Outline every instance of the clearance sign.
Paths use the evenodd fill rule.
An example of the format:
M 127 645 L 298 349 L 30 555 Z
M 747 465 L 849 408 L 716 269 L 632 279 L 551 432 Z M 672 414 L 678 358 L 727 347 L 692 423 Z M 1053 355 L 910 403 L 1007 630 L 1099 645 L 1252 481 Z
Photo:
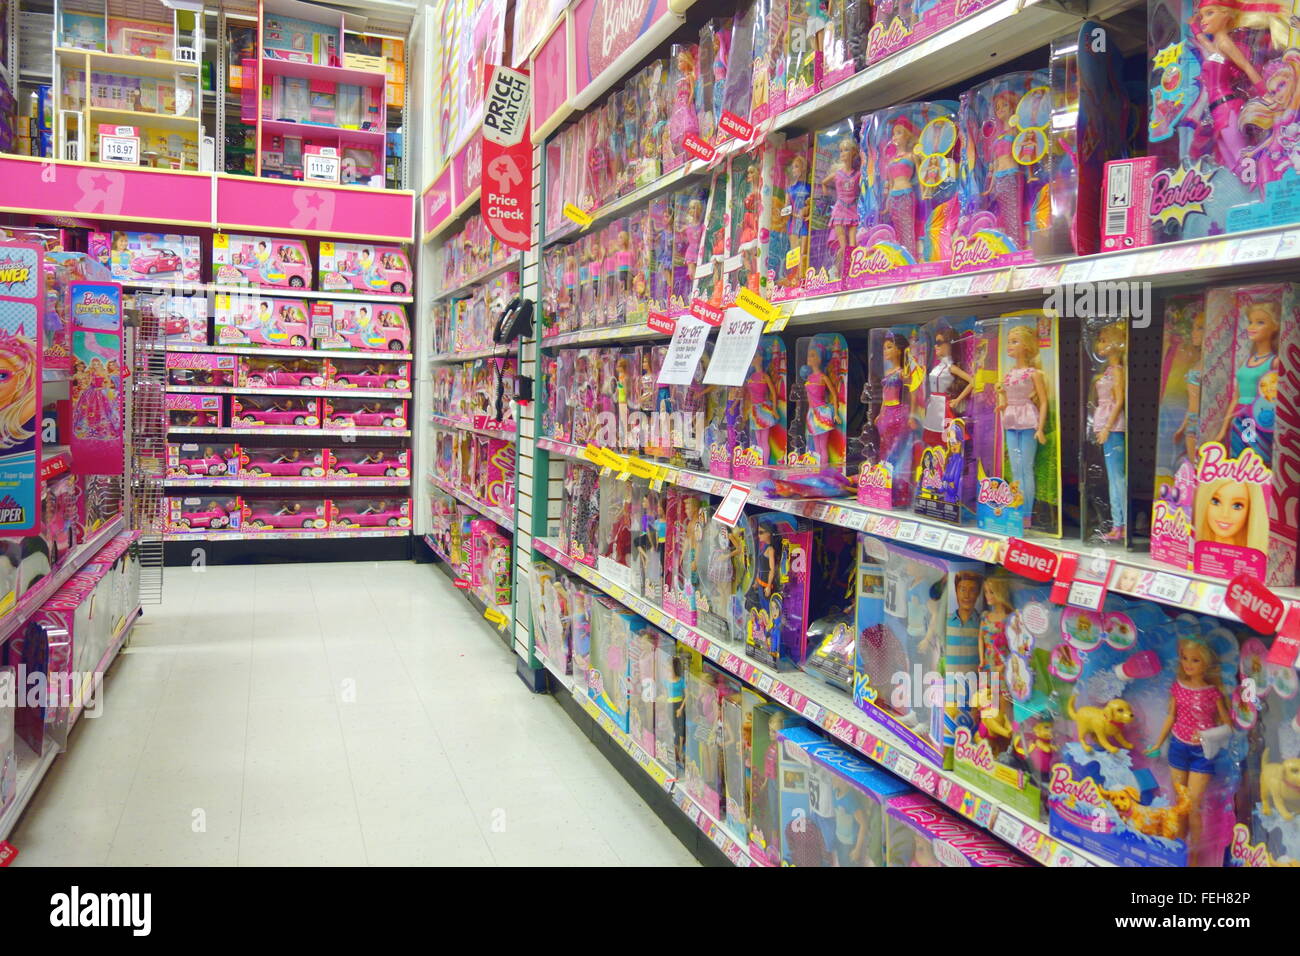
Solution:
M 486 79 L 486 99 L 482 131 L 483 142 L 480 211 L 491 233 L 506 245 L 522 251 L 531 248 L 532 226 L 532 147 L 529 134 L 531 90 L 531 79 L 527 71 L 495 66 L 489 69 Z

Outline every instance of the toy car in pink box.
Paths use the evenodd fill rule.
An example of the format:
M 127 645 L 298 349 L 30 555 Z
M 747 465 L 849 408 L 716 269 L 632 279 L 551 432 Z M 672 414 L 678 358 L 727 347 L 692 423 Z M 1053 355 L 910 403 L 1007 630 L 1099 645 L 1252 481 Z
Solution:
M 345 447 L 331 449 L 330 476 L 349 477 L 375 477 L 406 478 L 410 476 L 410 449 Z
M 311 288 L 312 268 L 306 245 L 301 240 L 260 236 L 218 233 L 213 235 L 213 280 L 220 285 L 251 286 L 266 288 Z
M 286 359 L 259 357 L 241 357 L 239 365 L 239 386 L 250 388 L 322 388 L 327 385 L 328 366 L 319 359 Z
M 330 349 L 399 352 L 410 351 L 410 332 L 404 306 L 358 302 L 317 303 L 329 307 L 332 312 L 332 333 L 321 337 L 321 347 Z
M 327 398 L 323 400 L 324 426 L 328 428 L 405 428 L 407 424 L 407 403 L 404 399 L 395 401 L 377 398 Z
M 235 355 L 181 352 L 169 352 L 166 357 L 166 365 L 169 385 L 192 386 L 209 386 L 228 387 L 234 385 L 237 363 Z
M 377 390 L 388 389 L 400 391 L 410 390 L 410 380 L 409 363 L 362 360 L 334 359 L 328 361 L 329 371 L 329 380 L 332 388 L 352 388 Z
M 239 498 L 172 497 L 167 500 L 165 531 L 171 533 L 201 532 L 239 529 L 241 522 L 241 502 Z
M 238 468 L 240 476 L 254 479 L 288 477 L 323 478 L 327 472 L 328 450 L 311 450 L 294 447 L 268 447 L 264 448 L 242 448 Z
M 206 476 L 216 478 L 232 477 L 237 473 L 240 459 L 240 450 L 238 445 L 223 444 L 211 445 L 168 443 L 167 448 L 167 477 Z
M 177 426 L 222 427 L 222 396 L 196 393 L 167 393 L 164 397 L 164 409 L 168 414 L 170 425 Z
M 344 243 L 321 241 L 319 261 L 320 288 L 325 291 L 352 289 L 383 294 L 404 295 L 412 288 L 412 271 L 405 249 L 396 246 Z
M 289 530 L 312 531 L 325 530 L 329 523 L 329 501 L 321 499 L 272 498 L 243 499 L 242 526 L 245 531 L 258 531 Z
M 367 528 L 411 528 L 412 499 L 335 498 L 331 502 L 332 507 L 330 521 L 330 529 Z
M 246 344 L 306 348 L 312 344 L 307 307 L 302 300 L 279 298 L 247 297 L 237 295 L 217 294 L 214 300 L 214 325 L 217 344 L 225 345 L 241 345 Z
M 276 427 L 320 427 L 319 399 L 294 396 L 258 396 L 245 394 L 232 396 L 231 421 L 235 427 L 265 426 Z
M 90 233 L 87 249 L 109 267 L 113 280 L 125 282 L 138 281 L 144 277 L 158 277 L 176 281 L 197 282 L 200 278 L 201 247 L 199 235 L 163 234 L 149 232 L 116 231 L 110 233 Z

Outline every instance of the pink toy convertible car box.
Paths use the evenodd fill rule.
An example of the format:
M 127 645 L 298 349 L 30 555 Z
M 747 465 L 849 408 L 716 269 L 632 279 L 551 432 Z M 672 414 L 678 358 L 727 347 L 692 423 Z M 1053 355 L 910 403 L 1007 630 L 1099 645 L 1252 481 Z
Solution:
M 349 446 L 335 448 L 330 451 L 331 461 L 329 472 L 330 476 L 347 477 L 373 477 L 406 478 L 410 476 L 410 450 L 391 448 L 362 448 Z
M 213 279 L 218 285 L 307 289 L 311 287 L 312 267 L 306 246 L 301 240 L 284 238 L 217 233 L 213 235 Z
M 168 385 L 191 387 L 229 387 L 234 385 L 237 362 L 237 357 L 233 355 L 183 352 L 169 352 L 166 357 Z
M 359 389 L 407 391 L 411 388 L 409 363 L 359 359 L 333 359 L 328 361 L 330 388 L 355 388 Z
M 240 458 L 240 448 L 236 444 L 176 444 L 168 443 L 167 448 L 167 477 L 181 477 L 204 476 L 215 478 L 233 477 L 237 474 Z
M 162 234 L 147 232 L 115 231 L 110 233 L 91 233 L 88 248 L 108 266 L 114 280 L 125 282 L 136 282 L 156 277 L 172 281 L 198 282 L 200 278 L 201 249 L 198 235 Z
M 330 503 L 324 499 L 278 498 L 243 499 L 242 526 L 245 531 L 320 531 L 328 528 Z
M 319 270 L 321 290 L 328 291 L 355 290 L 382 294 L 405 295 L 412 289 L 412 271 L 406 251 L 398 246 L 343 243 L 324 241 L 320 244 Z
M 336 498 L 331 501 L 330 529 L 368 528 L 402 528 L 409 529 L 412 525 L 412 501 L 408 498 Z
M 314 428 L 320 425 L 319 399 L 291 396 L 258 396 L 245 394 L 232 396 L 231 421 L 235 427 L 265 426 L 270 427 L 303 427 Z
M 214 325 L 217 345 L 261 345 L 306 348 L 312 344 L 306 302 L 295 299 L 219 294 L 214 299 Z
M 321 347 L 329 349 L 398 352 L 410 351 L 410 332 L 405 310 L 402 305 L 361 302 L 316 303 L 329 308 L 332 313 L 332 333 L 321 337 Z
M 309 359 L 253 357 L 241 357 L 239 365 L 239 386 L 250 388 L 323 388 L 327 385 L 328 365 L 320 359 Z
M 403 428 L 407 427 L 407 402 L 403 400 L 390 400 L 379 398 L 328 398 L 322 399 L 324 426 L 331 428 Z
M 165 523 L 165 533 L 200 533 L 239 529 L 241 522 L 241 500 L 237 497 L 172 497 L 167 500 Z
M 174 427 L 222 427 L 224 423 L 222 415 L 223 405 L 222 396 L 192 393 L 167 393 L 164 399 L 164 408 L 168 414 L 169 424 Z
M 265 478 L 322 478 L 326 475 L 329 452 L 323 449 L 311 450 L 295 447 L 267 447 L 263 448 L 242 448 L 239 460 L 239 477 L 254 479 Z
M 149 294 L 142 292 L 136 295 L 136 304 L 139 311 L 143 337 L 149 341 L 156 341 L 160 338 L 167 344 L 208 344 L 208 302 L 205 296 L 178 296 Z

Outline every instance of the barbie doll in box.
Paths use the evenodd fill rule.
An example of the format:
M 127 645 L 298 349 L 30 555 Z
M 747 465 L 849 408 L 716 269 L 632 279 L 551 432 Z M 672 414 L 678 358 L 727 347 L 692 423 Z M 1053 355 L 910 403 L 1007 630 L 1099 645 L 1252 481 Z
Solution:
M 1281 321 L 1281 302 L 1276 298 L 1261 294 L 1258 298 L 1239 297 L 1237 304 L 1245 320 L 1245 335 L 1249 347 L 1244 356 L 1237 360 L 1232 396 L 1228 406 L 1231 410 L 1221 424 L 1213 440 L 1227 447 L 1232 458 L 1239 458 L 1247 448 L 1253 449 L 1267 468 L 1272 466 L 1277 373 L 1281 367 L 1278 344 Z M 1265 382 L 1272 373 L 1271 389 Z
M 808 345 L 800 375 L 807 403 L 803 424 L 813 452 L 811 464 L 821 467 L 843 466 L 843 443 L 844 409 L 841 394 L 843 383 L 838 373 L 838 355 L 827 354 L 830 343 L 813 340 Z M 839 443 L 832 442 L 838 431 Z
M 875 431 L 875 455 L 867 455 L 888 468 L 891 479 L 890 504 L 906 505 L 912 498 L 913 473 L 916 459 L 917 406 L 921 384 L 921 372 L 912 360 L 906 326 L 905 331 L 885 331 L 880 346 L 881 366 L 877 385 L 868 385 L 868 389 L 874 399 L 878 388 L 879 410 L 871 421 Z M 872 331 L 872 353 L 878 336 L 877 330 Z M 864 446 L 870 447 L 871 437 L 864 436 Z M 880 502 L 878 506 L 890 506 Z
M 1049 409 L 1049 395 L 1048 384 L 1039 360 L 1039 340 L 1037 331 L 1032 325 L 1015 325 L 1006 334 L 1006 353 L 1012 364 L 997 387 L 997 409 L 1000 416 L 1012 481 L 1019 493 L 1025 530 L 1030 528 L 1036 496 L 1036 464 L 1039 446 L 1048 443 L 1045 431 Z
M 1122 322 L 1109 322 L 1097 332 L 1095 342 L 1096 358 L 1103 362 L 1103 369 L 1093 378 L 1089 424 L 1093 442 L 1100 447 L 1104 460 L 1111 529 L 1103 535 L 1103 540 L 1110 542 L 1124 542 L 1126 538 L 1127 472 L 1126 439 L 1127 353 L 1128 336 L 1127 325 Z
M 829 224 L 834 234 L 834 240 L 841 255 L 855 244 L 858 221 L 856 205 L 861 176 L 859 151 L 851 135 L 847 135 L 838 140 L 836 162 L 821 180 L 820 188 L 833 190 L 835 201 L 829 219 Z
M 781 445 L 784 446 L 784 381 L 778 386 L 774 378 L 775 368 L 768 369 L 773 363 L 772 351 L 780 344 L 779 340 L 765 343 L 761 338 L 744 385 L 744 407 L 748 428 L 747 447 L 757 452 L 756 460 L 750 463 L 759 467 L 780 462 L 784 454 L 774 454 L 773 429 L 781 429 Z
M 698 49 L 696 45 L 674 44 L 672 51 L 674 65 L 673 80 L 674 97 L 668 127 L 668 135 L 675 152 L 680 150 L 683 141 L 687 135 L 698 135 L 700 130 L 696 104 L 696 90 Z

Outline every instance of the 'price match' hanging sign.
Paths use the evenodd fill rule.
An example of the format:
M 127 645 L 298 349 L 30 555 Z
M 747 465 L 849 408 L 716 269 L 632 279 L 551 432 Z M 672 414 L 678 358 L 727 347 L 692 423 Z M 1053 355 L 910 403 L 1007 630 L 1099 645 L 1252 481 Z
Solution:
M 485 108 L 482 132 L 483 138 L 480 209 L 490 232 L 506 245 L 524 252 L 531 247 L 532 227 L 532 164 L 530 132 L 531 79 L 528 72 L 495 65 L 489 69 L 486 78 Z

